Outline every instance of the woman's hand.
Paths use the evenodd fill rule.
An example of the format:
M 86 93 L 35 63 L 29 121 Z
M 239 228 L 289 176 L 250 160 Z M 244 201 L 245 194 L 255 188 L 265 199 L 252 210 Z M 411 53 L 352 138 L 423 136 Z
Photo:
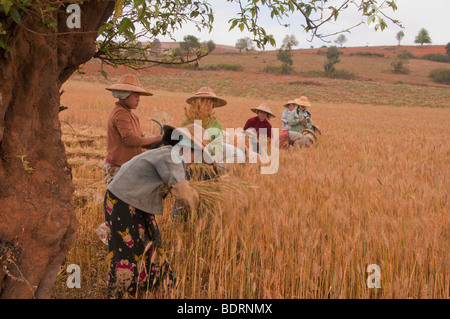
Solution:
M 153 148 L 153 146 L 157 145 L 162 141 L 163 135 L 156 135 L 158 136 L 150 137 L 143 137 L 142 139 L 143 141 L 141 146 L 145 149 L 149 149 Z
M 199 196 L 196 190 L 190 186 L 189 182 L 186 180 L 176 184 L 172 186 L 171 191 L 172 194 L 180 205 L 189 212 L 196 211 L 200 201 Z

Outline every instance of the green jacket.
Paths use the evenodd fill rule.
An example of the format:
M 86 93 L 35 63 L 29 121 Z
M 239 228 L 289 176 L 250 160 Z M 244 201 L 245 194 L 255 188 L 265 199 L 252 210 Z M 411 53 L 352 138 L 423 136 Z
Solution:
M 306 110 L 303 111 L 298 108 L 297 108 L 290 113 L 288 120 L 288 124 L 291 126 L 290 131 L 300 132 L 300 133 L 305 129 L 311 129 L 313 125 L 312 119 L 311 118 L 311 114 Z M 307 124 L 299 123 L 299 120 L 303 118 L 307 120 Z

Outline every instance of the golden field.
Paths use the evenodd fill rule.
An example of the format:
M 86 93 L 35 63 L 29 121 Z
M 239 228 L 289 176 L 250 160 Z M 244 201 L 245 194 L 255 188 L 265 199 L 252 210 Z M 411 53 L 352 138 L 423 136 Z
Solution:
M 185 100 L 204 85 L 210 86 L 229 103 L 214 112 L 225 128 L 240 128 L 253 113 L 249 109 L 266 101 L 277 116 L 271 122 L 274 127 L 281 128 L 279 119 L 286 100 L 306 94 L 310 100 L 313 120 L 323 131 L 318 144 L 309 148 L 280 151 L 278 173 L 262 176 L 254 164 L 244 164 L 229 172 L 227 180 L 236 187 L 227 189 L 213 211 L 203 211 L 185 224 L 171 222 L 173 198 L 166 197 L 164 216 L 157 216 L 167 258 L 177 276 L 177 286 L 171 290 L 154 289 L 138 298 L 449 298 L 449 234 L 450 104 L 449 87 L 434 84 L 424 76 L 420 84 L 414 75 L 399 76 L 386 74 L 391 58 L 354 57 L 367 62 L 343 62 L 336 67 L 345 69 L 346 63 L 351 63 L 359 79 L 349 81 L 306 77 L 302 75 L 275 76 L 262 73 L 252 61 L 271 60 L 273 53 L 267 52 L 255 58 L 250 55 L 217 54 L 213 63 L 236 63 L 226 58 L 238 59 L 246 67 L 240 72 L 169 69 L 156 69 L 140 76 L 141 81 L 155 96 L 142 98 L 137 112 L 144 130 L 150 135 L 158 134 L 158 128 L 150 119 L 154 118 L 166 124 L 179 125 L 184 117 Z M 106 121 L 115 99 L 104 88 L 118 78 L 114 75 L 107 81 L 98 76 L 87 75 L 82 78 L 74 76 L 65 84 L 61 104 L 70 108 L 60 113 L 63 137 L 75 187 L 74 203 L 79 223 L 77 241 L 61 268 L 53 293 L 53 298 L 106 298 L 106 248 L 94 232 L 103 219 L 103 197 L 105 189 L 102 172 L 105 150 Z M 82 272 L 81 289 L 68 289 L 66 283 L 68 264 L 79 264 Z M 381 288 L 369 288 L 367 267 L 372 264 L 380 265 Z M 384 67 L 374 67 L 369 80 L 359 78 L 368 64 L 377 65 L 384 60 Z M 428 67 L 429 61 L 411 60 L 410 70 Z M 312 68 L 321 69 L 323 55 Z

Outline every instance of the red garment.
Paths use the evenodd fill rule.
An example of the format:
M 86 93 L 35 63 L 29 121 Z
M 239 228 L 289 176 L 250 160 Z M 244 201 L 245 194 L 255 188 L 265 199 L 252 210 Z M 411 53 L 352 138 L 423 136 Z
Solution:
M 142 153 L 142 146 L 146 144 L 141 129 L 138 116 L 132 112 L 132 110 L 117 102 L 115 106 L 111 112 L 108 120 L 107 139 L 107 154 L 106 159 L 117 166 L 121 166 L 122 165 L 133 157 Z
M 267 129 L 267 135 L 270 139 L 272 136 L 271 131 L 272 127 L 270 123 L 266 120 L 262 121 L 260 121 L 257 115 L 256 117 L 250 118 L 246 123 L 244 127 L 244 131 L 248 129 L 248 128 L 252 128 L 252 127 L 256 129 L 257 135 L 259 138 L 259 130 L 260 128 L 264 128 Z

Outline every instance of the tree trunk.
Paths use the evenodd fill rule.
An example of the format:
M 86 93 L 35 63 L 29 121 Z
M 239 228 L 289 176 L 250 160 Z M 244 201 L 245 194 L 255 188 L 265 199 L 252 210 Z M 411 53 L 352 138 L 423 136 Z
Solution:
M 23 26 L 19 26 L 8 19 L 0 17 L 0 21 L 8 28 L 7 40 L 14 53 L 11 57 L 0 49 L 0 225 L 0 298 L 46 298 L 50 297 L 54 280 L 67 253 L 75 242 L 77 222 L 72 202 L 72 187 L 70 170 L 61 138 L 61 129 L 58 117 L 59 107 L 59 91 L 62 85 L 76 69 L 79 65 L 90 60 L 95 52 L 96 31 L 112 13 L 115 1 L 85 1 L 81 6 L 81 29 L 68 29 L 66 23 L 68 15 L 63 7 L 53 13 L 58 23 L 58 33 L 38 27 L 38 21 L 33 21 L 30 15 L 22 15 Z

